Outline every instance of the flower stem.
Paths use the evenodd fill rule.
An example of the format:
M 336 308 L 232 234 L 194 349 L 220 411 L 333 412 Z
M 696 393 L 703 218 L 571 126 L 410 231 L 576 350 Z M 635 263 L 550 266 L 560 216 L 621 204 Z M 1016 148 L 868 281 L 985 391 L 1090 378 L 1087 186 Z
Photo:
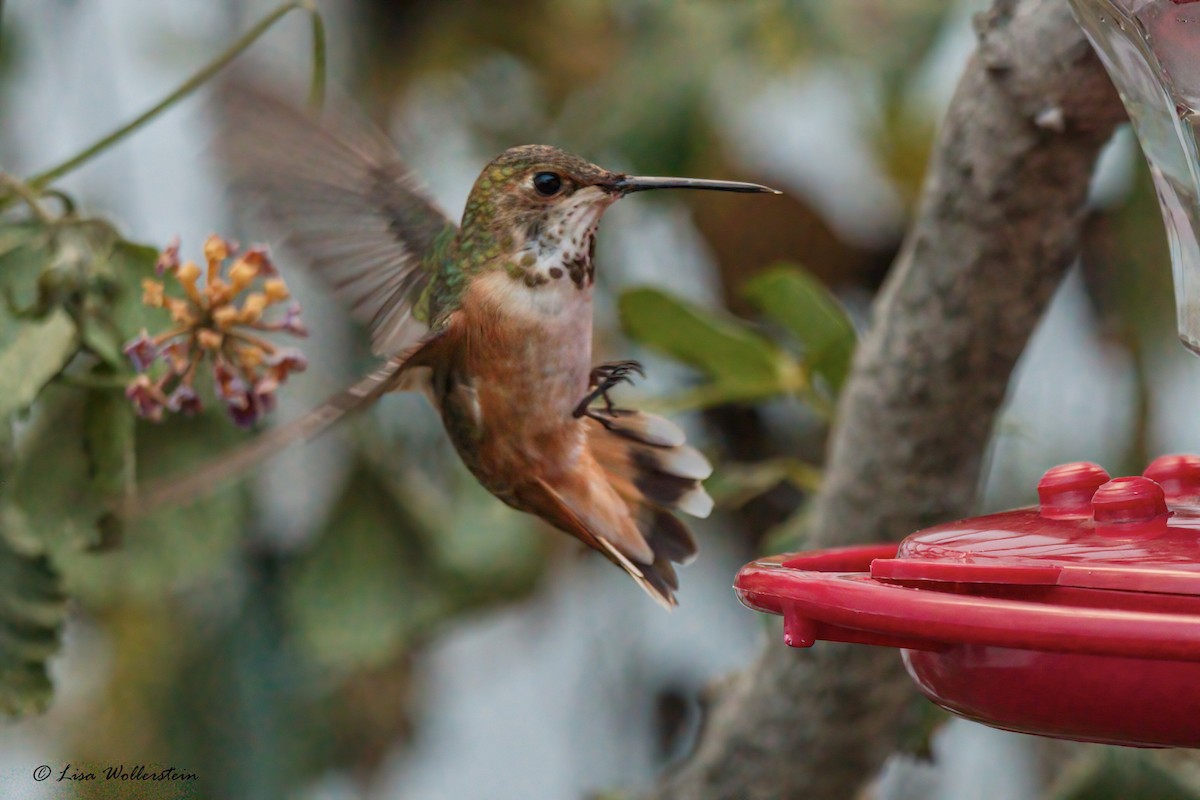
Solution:
M 235 41 L 227 50 L 191 77 L 156 105 L 126 124 L 110 133 L 69 159 L 30 178 L 27 183 L 32 188 L 39 189 L 90 160 L 154 119 L 200 87 L 256 41 L 280 19 L 293 10 L 303 10 L 313 17 L 313 60 L 314 68 L 309 102 L 319 105 L 324 93 L 325 69 L 325 39 L 324 26 L 313 0 L 295 0 L 283 3 Z
M 48 225 L 54 221 L 52 217 L 41 204 L 38 190 L 13 176 L 5 173 L 0 173 L 0 187 L 3 187 L 25 203 L 39 222 Z
M 227 338 L 239 341 L 261 349 L 268 354 L 274 354 L 278 348 L 272 343 L 266 340 L 243 331 L 235 330 L 230 330 L 225 333 Z
M 186 371 L 181 378 L 181 382 L 190 387 L 193 383 L 196 371 L 202 359 L 203 353 L 198 348 L 191 358 L 190 363 Z
M 189 328 L 185 327 L 181 327 L 172 329 L 156 335 L 152 340 L 155 345 L 160 345 L 172 338 L 188 333 Z

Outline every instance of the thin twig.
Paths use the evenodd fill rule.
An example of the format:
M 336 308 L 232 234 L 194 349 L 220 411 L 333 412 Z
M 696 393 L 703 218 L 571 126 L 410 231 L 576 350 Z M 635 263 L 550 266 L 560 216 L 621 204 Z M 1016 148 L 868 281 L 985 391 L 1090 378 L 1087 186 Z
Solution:
M 312 84 L 312 95 L 314 103 L 324 96 L 325 45 L 324 28 L 318 11 L 310 0 L 300 2 L 287 2 L 277 8 L 239 38 L 217 58 L 196 73 L 161 101 L 131 121 L 112 132 L 65 161 L 28 179 L 28 185 L 38 190 L 90 160 L 153 120 L 200 87 L 256 41 L 281 18 L 295 10 L 305 11 L 314 17 L 313 34 L 314 74 Z
M 41 204 L 39 194 L 34 188 L 12 175 L 5 173 L 0 173 L 0 184 L 25 203 L 39 222 L 48 225 L 52 224 L 56 220 Z

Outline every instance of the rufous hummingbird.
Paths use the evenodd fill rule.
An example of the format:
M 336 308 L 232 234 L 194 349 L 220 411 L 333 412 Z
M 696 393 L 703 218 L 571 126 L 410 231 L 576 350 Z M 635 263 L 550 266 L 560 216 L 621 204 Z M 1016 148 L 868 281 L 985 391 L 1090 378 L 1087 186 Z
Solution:
M 415 182 L 387 138 L 351 112 L 319 119 L 246 86 L 223 86 L 219 149 L 240 187 L 249 189 L 287 236 L 287 248 L 323 278 L 369 328 L 374 352 L 387 360 L 373 372 L 302 417 L 274 429 L 182 479 L 146 488 L 134 502 L 137 512 L 191 497 L 300 439 L 311 438 L 344 415 L 396 390 L 421 390 L 431 399 L 460 458 L 484 487 L 513 508 L 532 513 L 606 555 L 664 607 L 674 606 L 678 581 L 673 564 L 687 562 L 697 551 L 691 532 L 671 511 L 706 517 L 714 505 L 700 483 L 712 467 L 673 423 L 652 414 L 614 407 L 607 392 L 642 369 L 635 361 L 593 364 L 592 345 L 595 232 L 603 212 L 618 199 L 638 191 L 675 188 L 779 193 L 757 184 L 682 178 L 636 177 L 610 171 L 554 147 L 531 145 L 508 148 L 485 167 L 471 190 L 460 225 L 455 225 Z

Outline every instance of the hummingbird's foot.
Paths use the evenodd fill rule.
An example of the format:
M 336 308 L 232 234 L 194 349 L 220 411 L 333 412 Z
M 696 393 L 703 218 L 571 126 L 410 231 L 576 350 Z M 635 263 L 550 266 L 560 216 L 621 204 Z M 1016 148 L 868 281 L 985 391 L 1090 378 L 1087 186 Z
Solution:
M 572 413 L 575 418 L 587 416 L 601 422 L 608 428 L 611 424 L 589 408 L 592 402 L 598 399 L 603 399 L 605 404 L 605 413 L 610 416 L 616 416 L 619 412 L 608 395 L 608 391 L 623 382 L 633 384 L 632 373 L 645 378 L 645 373 L 641 363 L 634 359 L 597 365 L 590 373 L 589 382 L 592 389 L 581 401 Z
M 608 390 L 622 381 L 632 383 L 631 374 L 644 378 L 646 374 L 641 363 L 635 359 L 601 364 L 594 367 L 590 374 L 590 386 L 595 387 L 603 386 Z

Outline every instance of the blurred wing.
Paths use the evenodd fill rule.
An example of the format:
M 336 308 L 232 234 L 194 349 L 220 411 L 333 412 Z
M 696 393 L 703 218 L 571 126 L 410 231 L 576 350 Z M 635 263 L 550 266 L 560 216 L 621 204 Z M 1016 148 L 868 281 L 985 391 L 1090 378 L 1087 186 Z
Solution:
M 406 363 L 398 357 L 390 360 L 357 382 L 299 418 L 269 430 L 230 452 L 201 465 L 184 476 L 155 480 L 140 488 L 135 496 L 126 501 L 120 515 L 128 519 L 137 518 L 165 506 L 191 502 L 220 486 L 224 482 L 242 475 L 258 464 L 296 443 L 314 438 L 348 413 L 368 405 L 393 386 Z
M 386 137 L 346 104 L 330 104 L 320 118 L 242 83 L 228 81 L 216 89 L 219 157 L 231 172 L 236 188 L 257 201 L 258 211 L 279 227 L 286 247 L 332 287 L 358 320 L 369 326 L 374 353 L 386 356 L 398 353 L 424 335 L 426 324 L 413 316 L 413 308 L 430 280 L 430 252 L 453 236 L 456 227 L 415 182 Z

